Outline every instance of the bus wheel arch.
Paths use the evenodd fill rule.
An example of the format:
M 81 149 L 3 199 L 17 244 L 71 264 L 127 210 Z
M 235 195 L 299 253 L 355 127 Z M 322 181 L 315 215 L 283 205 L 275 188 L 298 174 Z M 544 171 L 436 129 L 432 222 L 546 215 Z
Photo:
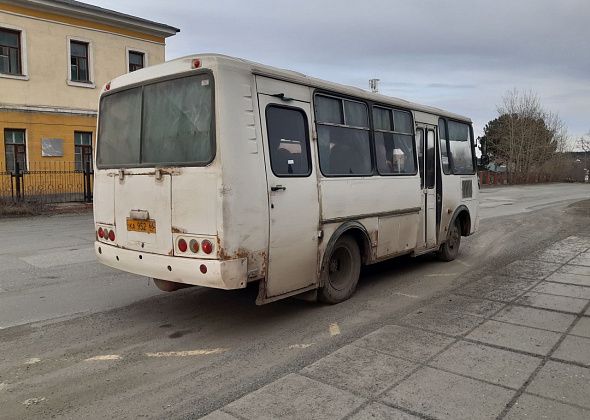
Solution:
M 361 266 L 369 260 L 370 254 L 370 245 L 369 236 L 365 228 L 359 222 L 347 222 L 339 227 L 331 237 L 324 253 L 319 275 L 320 285 L 318 296 L 319 300 L 331 304 L 339 303 L 349 298 L 355 291 L 360 275 Z
M 438 255 L 439 259 L 447 262 L 455 260 L 458 255 L 461 242 L 461 236 L 467 236 L 470 234 L 471 226 L 471 219 L 467 206 L 461 205 L 456 210 L 447 229 L 447 236 L 444 242 L 439 246 Z
M 344 235 L 349 235 L 353 237 L 357 243 L 361 254 L 361 260 L 363 265 L 368 264 L 371 260 L 371 243 L 370 236 L 366 228 L 360 223 L 356 221 L 350 221 L 344 223 L 337 228 L 330 238 L 323 255 L 321 266 L 322 269 L 325 262 L 326 256 L 331 252 L 338 239 Z
M 461 236 L 469 236 L 471 233 L 471 225 L 472 227 L 471 217 L 468 208 L 464 205 L 460 205 L 456 210 L 454 215 L 449 225 L 449 229 L 454 223 L 459 222 Z

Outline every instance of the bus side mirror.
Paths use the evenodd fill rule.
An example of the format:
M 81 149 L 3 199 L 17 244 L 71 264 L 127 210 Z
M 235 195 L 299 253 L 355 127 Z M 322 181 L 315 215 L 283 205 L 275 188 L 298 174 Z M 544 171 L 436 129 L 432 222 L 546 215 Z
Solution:
M 480 166 L 485 166 L 489 165 L 490 161 L 490 159 L 488 155 L 482 155 L 480 158 Z

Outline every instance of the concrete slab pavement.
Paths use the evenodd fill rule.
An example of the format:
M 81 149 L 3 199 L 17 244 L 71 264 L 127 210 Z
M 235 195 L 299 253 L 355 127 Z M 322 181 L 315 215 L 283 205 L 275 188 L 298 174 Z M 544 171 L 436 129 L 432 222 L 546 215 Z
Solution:
M 393 324 L 380 328 L 303 368 L 244 396 L 206 417 L 210 419 L 310 418 L 335 419 L 407 419 L 538 418 L 542 415 L 551 418 L 590 419 L 590 272 L 587 263 L 590 237 L 571 237 L 558 242 L 526 259 L 515 261 L 499 273 L 467 284 L 415 311 Z

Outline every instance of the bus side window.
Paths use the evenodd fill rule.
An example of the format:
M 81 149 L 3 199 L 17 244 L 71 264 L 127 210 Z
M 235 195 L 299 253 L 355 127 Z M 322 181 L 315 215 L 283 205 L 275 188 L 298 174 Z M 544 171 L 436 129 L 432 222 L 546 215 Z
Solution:
M 439 118 L 439 138 L 441 154 L 441 164 L 444 174 L 451 174 L 449 162 L 448 143 L 447 139 L 448 139 L 446 126 L 446 122 L 443 118 Z
M 419 169 L 421 182 L 421 187 L 424 188 L 424 129 L 418 128 L 416 132 L 416 144 L 418 156 Z
M 410 113 L 403 111 L 392 110 L 380 107 L 374 107 L 373 112 L 375 148 L 375 158 L 377 165 L 377 170 L 380 175 L 415 175 L 416 171 L 414 149 L 413 127 Z
M 307 118 L 303 110 L 271 105 L 266 108 L 266 121 L 268 137 L 268 143 L 270 154 L 271 167 L 274 174 L 279 177 L 297 176 L 304 177 L 311 174 L 311 169 L 309 151 L 309 142 Z
M 326 176 L 370 176 L 373 172 L 372 165 L 369 121 L 367 105 L 363 102 L 320 95 L 315 95 L 316 122 L 318 138 L 319 161 L 322 174 Z

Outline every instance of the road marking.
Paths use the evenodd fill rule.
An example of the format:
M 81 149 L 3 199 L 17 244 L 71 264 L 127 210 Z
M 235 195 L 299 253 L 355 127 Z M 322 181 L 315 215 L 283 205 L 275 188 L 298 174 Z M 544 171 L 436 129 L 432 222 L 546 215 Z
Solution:
M 71 250 L 66 250 L 43 254 L 37 254 L 19 258 L 21 260 L 37 268 L 47 268 L 91 262 L 96 260 L 94 248 L 93 246 L 88 248 L 84 248 Z
M 341 333 L 339 325 L 336 323 L 332 323 L 331 325 L 330 323 L 329 329 L 330 335 L 333 336 L 340 335 Z
M 308 348 L 315 344 L 316 343 L 308 343 L 304 344 L 294 344 L 289 346 L 289 349 L 303 349 Z
M 419 296 L 415 295 L 406 294 L 397 292 L 395 293 L 394 294 L 394 295 L 398 295 L 400 296 L 412 298 L 416 299 L 420 298 Z
M 198 356 L 214 354 L 222 353 L 228 351 L 228 349 L 220 348 L 213 349 L 203 349 L 183 351 L 158 352 L 152 352 L 144 353 L 148 357 L 181 357 Z
M 87 362 L 98 361 L 103 361 L 118 360 L 122 359 L 120 355 L 98 355 L 84 360 Z
M 35 405 L 40 403 L 47 400 L 46 399 L 45 397 L 39 397 L 37 398 L 32 398 L 25 400 L 22 404 L 28 407 L 35 404 Z
M 465 266 L 466 267 L 471 267 L 472 265 L 465 262 L 459 259 L 456 259 L 455 261 Z
M 30 358 L 24 363 L 27 365 L 32 365 L 40 362 L 42 360 L 39 358 Z
M 450 277 L 457 276 L 460 274 L 456 273 L 436 273 L 434 274 L 427 274 L 426 277 Z

